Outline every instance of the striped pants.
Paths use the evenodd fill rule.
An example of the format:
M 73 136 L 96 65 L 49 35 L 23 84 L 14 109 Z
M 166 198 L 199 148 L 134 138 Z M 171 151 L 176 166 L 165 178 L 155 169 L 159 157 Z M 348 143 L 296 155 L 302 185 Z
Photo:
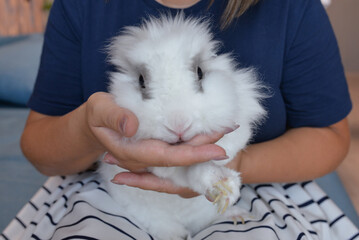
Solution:
M 242 186 L 240 199 L 237 204 L 248 214 L 243 215 L 244 221 L 236 224 L 230 219 L 215 222 L 195 235 L 186 237 L 188 240 L 251 239 L 263 239 L 267 240 L 276 239 L 322 239 L 326 240 L 335 239 L 359 239 L 359 231 L 342 212 L 320 188 L 314 181 L 304 182 L 305 183 L 287 184 L 268 184 L 246 185 Z M 92 172 L 88 172 L 65 177 L 51 177 L 27 204 L 22 209 L 0 236 L 1 239 L 127 239 L 150 240 L 154 238 L 140 227 L 135 220 L 124 215 L 109 196 L 104 186 L 100 181 L 97 174 Z

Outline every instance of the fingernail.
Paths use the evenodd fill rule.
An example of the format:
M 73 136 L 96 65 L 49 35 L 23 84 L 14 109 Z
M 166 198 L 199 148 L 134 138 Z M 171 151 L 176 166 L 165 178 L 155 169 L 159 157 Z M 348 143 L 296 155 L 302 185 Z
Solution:
M 108 163 L 106 164 L 117 165 L 119 163 L 113 156 L 107 153 L 107 155 L 106 153 L 103 159 L 103 162 Z
M 224 133 L 225 134 L 226 134 L 230 133 L 234 131 L 240 127 L 241 126 L 237 124 L 232 128 L 227 127 L 229 128 L 225 128 Z
M 211 191 L 207 190 L 205 196 L 208 201 L 213 202 L 214 202 L 215 199 L 214 198 L 210 192 Z
M 120 130 L 123 136 L 124 134 L 125 136 L 126 131 L 127 117 L 125 117 L 127 116 L 123 117 L 120 123 Z
M 217 157 L 212 160 L 225 160 L 229 158 L 228 156 L 219 156 L 221 157 Z
M 124 183 L 121 183 L 123 182 L 116 180 L 118 179 L 113 178 L 115 179 L 110 180 L 112 183 L 120 185 L 124 185 Z

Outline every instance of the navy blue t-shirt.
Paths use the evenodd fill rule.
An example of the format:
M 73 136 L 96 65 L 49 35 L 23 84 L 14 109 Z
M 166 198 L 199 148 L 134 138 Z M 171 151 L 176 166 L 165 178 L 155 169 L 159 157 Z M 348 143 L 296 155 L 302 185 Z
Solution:
M 184 10 L 187 16 L 205 16 L 211 19 L 215 38 L 223 42 L 222 52 L 232 52 L 242 67 L 252 66 L 257 69 L 262 81 L 271 88 L 272 96 L 263 102 L 269 114 L 264 124 L 260 126 L 255 136 L 254 142 L 269 140 L 281 135 L 289 128 L 306 126 L 323 127 L 337 122 L 344 118 L 351 110 L 351 103 L 335 37 L 324 9 L 319 0 L 262 0 L 234 22 L 222 32 L 219 27 L 219 20 L 227 1 L 215 0 L 213 5 L 208 9 L 209 0 L 202 0 L 193 6 Z M 35 111 L 49 115 L 63 115 L 73 110 L 87 100 L 90 95 L 98 91 L 107 91 L 108 81 L 107 73 L 111 68 L 106 61 L 106 55 L 104 49 L 110 38 L 118 34 L 124 26 L 140 24 L 144 17 L 170 12 L 175 14 L 178 10 L 166 8 L 153 0 L 56 0 L 52 9 L 45 34 L 45 39 L 39 72 L 33 94 L 27 105 Z

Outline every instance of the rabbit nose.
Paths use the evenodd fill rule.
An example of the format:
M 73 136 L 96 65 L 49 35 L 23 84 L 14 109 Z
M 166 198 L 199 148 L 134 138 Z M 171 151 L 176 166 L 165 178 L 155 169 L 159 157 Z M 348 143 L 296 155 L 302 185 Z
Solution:
M 191 125 L 190 125 L 186 127 L 177 127 L 179 126 L 174 127 L 170 127 L 166 126 L 166 129 L 170 132 L 177 136 L 178 136 L 180 142 L 181 140 L 182 142 L 183 135 L 190 129 Z
M 179 141 L 183 140 L 183 137 L 185 133 L 189 131 L 192 125 L 190 119 L 177 115 L 171 115 L 171 117 L 168 122 L 165 126 L 168 131 L 175 135 L 179 138 Z

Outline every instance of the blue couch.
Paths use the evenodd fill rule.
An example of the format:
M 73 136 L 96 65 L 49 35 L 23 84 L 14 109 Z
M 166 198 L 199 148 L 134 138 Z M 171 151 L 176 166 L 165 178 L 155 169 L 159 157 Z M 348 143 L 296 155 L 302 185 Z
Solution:
M 47 178 L 38 173 L 31 164 L 30 165 L 20 151 L 19 141 L 29 110 L 25 107 L 32 90 L 38 67 L 42 43 L 42 35 L 33 35 L 13 38 L 0 38 L 0 167 L 0 229 L 1 232 L 21 208 L 33 195 Z M 355 224 L 359 227 L 359 219 L 350 200 L 335 172 L 324 177 L 317 180 L 320 185 Z

